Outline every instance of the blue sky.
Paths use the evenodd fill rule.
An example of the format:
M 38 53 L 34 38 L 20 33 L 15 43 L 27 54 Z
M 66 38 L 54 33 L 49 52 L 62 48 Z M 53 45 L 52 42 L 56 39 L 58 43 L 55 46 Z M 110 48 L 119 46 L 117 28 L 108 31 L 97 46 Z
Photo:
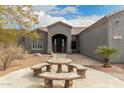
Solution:
M 36 11 L 34 11 L 35 14 L 38 9 L 39 13 L 39 23 L 38 25 L 34 25 L 33 28 L 33 29 L 41 27 L 46 27 L 51 24 L 56 23 L 54 22 L 60 21 L 64 22 L 74 27 L 87 27 L 91 25 L 100 19 L 104 16 L 110 13 L 118 10 L 123 8 L 123 6 L 121 5 L 36 5 L 32 6 L 34 7 Z M 14 28 L 18 28 L 18 26 L 14 24 L 12 26 L 12 24 L 7 27 Z
M 39 26 L 46 26 L 56 22 L 57 21 L 62 21 L 67 23 L 73 26 L 79 27 L 84 26 L 88 26 L 92 24 L 97 21 L 104 16 L 114 11 L 116 11 L 123 8 L 123 6 L 122 5 L 118 6 L 120 5 L 60 5 L 56 6 L 50 5 L 44 6 L 46 5 L 38 5 L 40 6 L 35 6 L 37 10 L 38 9 L 40 12 L 39 16 L 40 15 L 39 19 L 40 23 Z
M 75 7 L 77 10 L 77 12 L 71 12 L 63 15 L 59 14 L 52 14 L 50 15 L 57 16 L 65 16 L 63 17 L 68 18 L 69 15 L 70 17 L 70 18 L 74 16 L 74 15 L 83 16 L 87 16 L 96 15 L 100 16 L 105 15 L 113 11 L 115 11 L 121 8 L 122 8 L 122 6 L 116 5 L 78 5 L 80 6 L 76 5 L 72 6 L 66 5 L 60 5 L 62 6 L 58 6 L 56 7 L 60 9 L 60 10 L 64 9 L 68 7 Z
M 121 7 L 123 6 L 113 6 L 115 5 L 111 6 L 107 6 L 99 5 L 100 6 L 96 5 L 98 6 L 92 5 L 93 6 L 89 5 L 88 5 L 86 6 L 78 6 L 79 11 L 82 11 L 79 13 L 86 15 L 86 16 L 89 15 L 93 15 L 94 14 L 99 15 L 103 15 L 108 13 L 112 11 L 114 11 L 120 8 Z

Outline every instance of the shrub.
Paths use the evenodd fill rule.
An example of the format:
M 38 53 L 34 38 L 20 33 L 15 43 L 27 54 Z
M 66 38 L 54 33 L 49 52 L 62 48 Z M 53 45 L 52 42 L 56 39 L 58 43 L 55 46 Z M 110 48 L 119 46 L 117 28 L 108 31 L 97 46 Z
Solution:
M 118 51 L 118 49 L 114 48 L 110 48 L 106 46 L 100 46 L 96 49 L 96 53 L 102 55 L 104 58 L 105 62 L 103 66 L 104 67 L 111 67 L 110 62 L 109 60 L 111 56 L 113 56 L 117 55 Z
M 2 64 L 2 70 L 6 70 L 6 69 L 13 61 L 18 55 L 23 53 L 23 48 L 15 46 L 11 46 L 6 48 L 1 48 L 0 51 L 0 61 Z

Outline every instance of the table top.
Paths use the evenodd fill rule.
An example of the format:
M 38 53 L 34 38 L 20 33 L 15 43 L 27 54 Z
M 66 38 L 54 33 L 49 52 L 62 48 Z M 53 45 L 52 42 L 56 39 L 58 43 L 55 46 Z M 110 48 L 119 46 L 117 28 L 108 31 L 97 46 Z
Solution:
M 48 62 L 46 63 L 55 64 L 68 64 L 72 62 L 72 60 L 67 58 L 51 58 L 45 62 Z

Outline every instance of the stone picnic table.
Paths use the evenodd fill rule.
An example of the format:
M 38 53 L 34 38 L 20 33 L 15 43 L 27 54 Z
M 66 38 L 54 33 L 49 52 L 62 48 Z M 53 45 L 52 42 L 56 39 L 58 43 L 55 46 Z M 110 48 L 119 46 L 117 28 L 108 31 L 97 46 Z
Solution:
M 61 73 L 62 71 L 62 65 L 66 65 L 72 63 L 72 60 L 67 58 L 50 58 L 50 59 L 46 61 L 48 63 L 52 65 L 58 65 L 57 72 L 57 73 Z

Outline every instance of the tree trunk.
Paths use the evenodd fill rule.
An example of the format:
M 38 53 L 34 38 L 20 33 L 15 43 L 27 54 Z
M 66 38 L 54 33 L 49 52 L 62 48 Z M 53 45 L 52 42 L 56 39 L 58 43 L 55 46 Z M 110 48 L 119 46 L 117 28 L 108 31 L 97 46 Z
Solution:
M 3 71 L 7 70 L 6 69 L 6 64 L 4 64 L 3 67 Z
M 104 64 L 103 67 L 107 68 L 111 68 L 111 66 L 109 58 L 105 58 L 104 60 Z

